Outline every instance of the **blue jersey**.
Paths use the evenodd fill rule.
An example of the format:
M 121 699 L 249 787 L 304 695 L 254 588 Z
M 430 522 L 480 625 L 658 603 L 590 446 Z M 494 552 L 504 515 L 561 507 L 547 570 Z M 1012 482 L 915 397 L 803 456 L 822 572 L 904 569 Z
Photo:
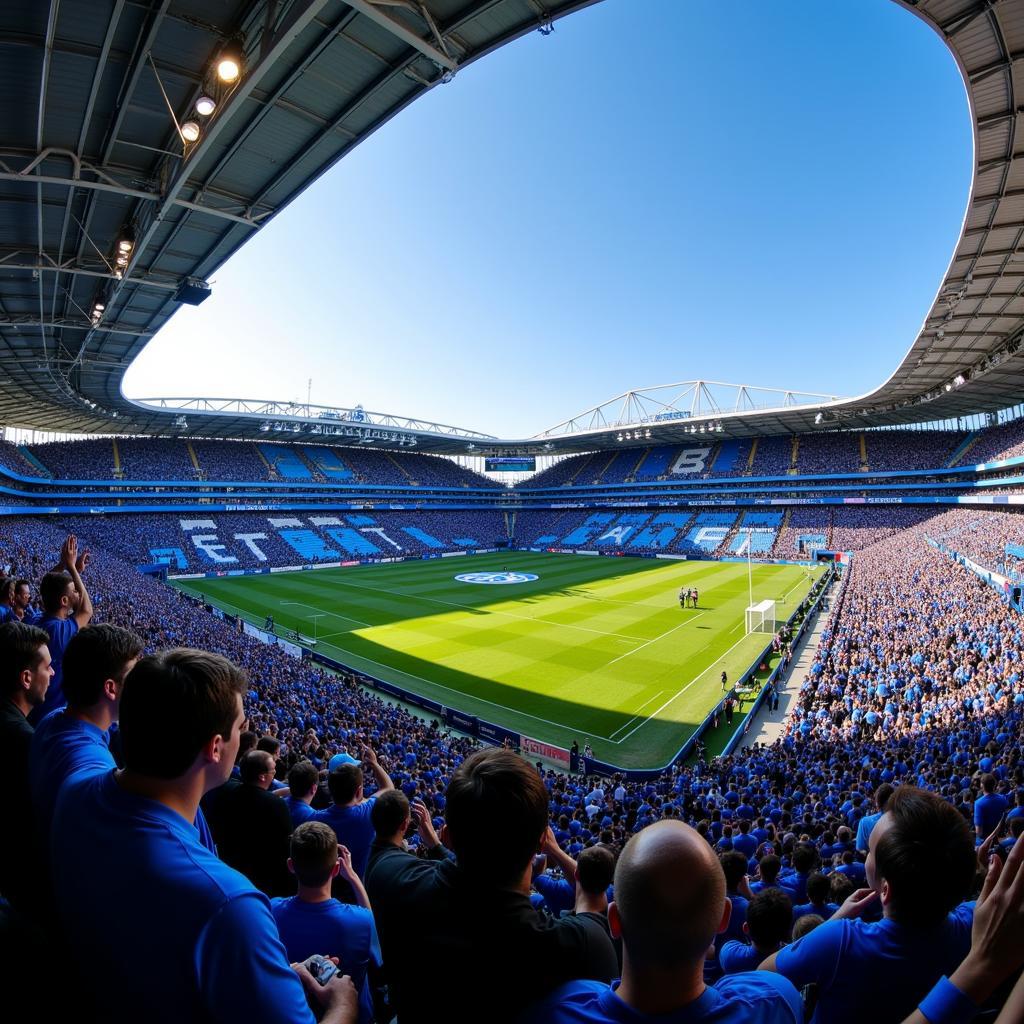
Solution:
M 564 985 L 524 1014 L 523 1019 L 535 1024 L 643 1024 L 649 1020 L 652 1024 L 742 1024 L 802 1024 L 803 1014 L 799 993 L 785 978 L 766 972 L 728 975 L 713 986 L 708 986 L 699 998 L 675 1013 L 652 1015 L 639 1013 L 623 1002 L 616 993 L 617 982 L 611 986 L 593 981 L 578 981 Z
M 111 773 L 81 777 L 66 784 L 59 797 L 51 837 L 56 897 L 68 942 L 74 950 L 81 978 L 93 987 L 92 995 L 106 1022 L 181 1024 L 186 1021 L 250 1024 L 255 1020 L 277 1024 L 315 1024 L 300 982 L 291 969 L 266 897 L 201 845 L 196 827 L 161 803 L 126 792 Z
M 974 821 L 982 836 L 988 836 L 996 827 L 1009 806 L 1007 799 L 1002 794 L 994 793 L 979 797 L 974 803 Z
M 116 766 L 108 747 L 109 735 L 102 730 L 69 714 L 66 709 L 58 709 L 49 715 L 37 726 L 30 749 L 29 778 L 34 824 L 42 853 L 48 851 L 50 829 L 59 794 L 65 781 L 81 773 L 103 773 L 113 770 Z
M 50 653 L 53 673 L 43 704 L 34 709 L 29 718 L 36 725 L 52 711 L 65 704 L 62 686 L 62 666 L 64 651 L 79 629 L 75 618 L 60 618 L 50 615 L 44 615 L 36 625 L 48 634 L 48 649 Z
M 721 947 L 718 957 L 721 969 L 726 974 L 734 974 L 757 970 L 760 965 L 767 957 L 750 944 L 736 940 L 730 940 Z
M 360 996 L 360 1022 L 368 1024 L 373 1015 L 371 989 L 366 979 L 369 966 L 379 967 L 381 963 L 380 947 L 372 913 L 364 908 L 341 903 L 335 899 L 312 903 L 303 901 L 296 897 L 271 899 L 272 912 L 290 962 L 300 962 L 315 954 L 338 957 L 341 972 L 350 976 Z
M 953 972 L 970 949 L 973 902 L 959 906 L 940 927 L 912 929 L 887 918 L 877 922 L 844 919 L 828 921 L 776 954 L 776 970 L 801 988 L 815 982 L 819 987 L 819 1000 L 812 1020 L 817 1024 L 852 1024 L 876 1017 L 897 1021 L 909 1015 L 940 977 Z
M 361 880 L 365 874 L 371 844 L 376 836 L 371 819 L 371 813 L 375 798 L 370 798 L 361 804 L 344 807 L 336 805 L 313 813 L 312 820 L 324 822 L 332 828 L 336 834 L 339 844 L 344 845 L 350 852 L 354 869 Z
M 855 846 L 856 850 L 867 853 L 869 847 L 869 838 L 872 830 L 882 816 L 882 812 L 878 812 L 861 818 L 857 825 L 856 840 Z
M 293 829 L 297 828 L 300 824 L 312 818 L 315 813 L 311 806 L 302 800 L 289 796 L 284 799 L 290 815 Z

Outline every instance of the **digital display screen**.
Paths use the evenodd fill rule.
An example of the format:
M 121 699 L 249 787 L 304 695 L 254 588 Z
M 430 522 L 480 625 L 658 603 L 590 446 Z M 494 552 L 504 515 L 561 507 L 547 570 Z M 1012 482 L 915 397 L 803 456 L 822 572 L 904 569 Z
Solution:
M 504 457 L 502 458 L 485 458 L 485 472 L 534 472 L 536 468 L 536 457 Z

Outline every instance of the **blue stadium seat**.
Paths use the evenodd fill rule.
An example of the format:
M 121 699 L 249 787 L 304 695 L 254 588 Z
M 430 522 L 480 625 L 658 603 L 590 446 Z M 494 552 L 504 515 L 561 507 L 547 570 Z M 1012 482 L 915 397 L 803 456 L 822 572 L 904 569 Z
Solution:
M 354 529 L 343 527 L 332 527 L 324 530 L 347 554 L 358 556 L 372 556 L 380 554 L 380 549 L 363 535 Z
M 313 531 L 306 529 L 279 530 L 279 536 L 301 556 L 308 561 L 326 561 L 340 559 L 340 552 L 329 547 L 322 537 Z

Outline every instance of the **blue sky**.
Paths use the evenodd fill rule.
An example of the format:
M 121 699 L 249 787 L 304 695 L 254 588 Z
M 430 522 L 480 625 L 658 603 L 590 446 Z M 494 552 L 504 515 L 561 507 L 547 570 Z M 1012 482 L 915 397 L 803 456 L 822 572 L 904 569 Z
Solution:
M 972 150 L 967 98 L 952 58 L 930 28 L 889 0 L 839 5 L 820 0 L 608 0 L 560 22 L 550 37 L 534 33 L 481 60 L 416 102 L 341 162 L 263 230 L 214 277 L 213 296 L 200 308 L 183 307 L 130 370 L 125 387 L 131 397 L 198 396 L 303 399 L 311 377 L 313 401 L 417 416 L 509 437 L 527 436 L 627 389 L 696 378 L 853 395 L 872 388 L 894 369 L 917 332 L 958 238 L 970 181 Z

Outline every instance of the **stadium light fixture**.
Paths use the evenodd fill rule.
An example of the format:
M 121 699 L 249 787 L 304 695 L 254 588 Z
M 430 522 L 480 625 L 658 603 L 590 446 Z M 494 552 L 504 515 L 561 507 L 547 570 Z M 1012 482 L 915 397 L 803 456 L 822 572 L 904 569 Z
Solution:
M 222 82 L 229 85 L 235 83 L 241 75 L 244 60 L 240 40 L 236 38 L 227 44 L 220 52 L 215 61 L 215 67 L 217 78 Z
M 135 236 L 133 231 L 129 228 L 123 232 L 117 244 L 117 248 L 119 253 L 127 254 L 131 252 L 135 244 Z
M 197 122 L 189 120 L 183 123 L 180 129 L 180 133 L 183 140 L 189 143 L 194 143 L 199 139 L 201 132 L 200 126 Z
M 618 433 L 616 437 L 616 440 L 621 443 L 623 441 L 623 437 L 622 433 Z
M 197 100 L 195 105 L 197 114 L 203 117 L 208 117 L 212 115 L 216 108 L 216 101 L 209 94 L 204 94 Z

